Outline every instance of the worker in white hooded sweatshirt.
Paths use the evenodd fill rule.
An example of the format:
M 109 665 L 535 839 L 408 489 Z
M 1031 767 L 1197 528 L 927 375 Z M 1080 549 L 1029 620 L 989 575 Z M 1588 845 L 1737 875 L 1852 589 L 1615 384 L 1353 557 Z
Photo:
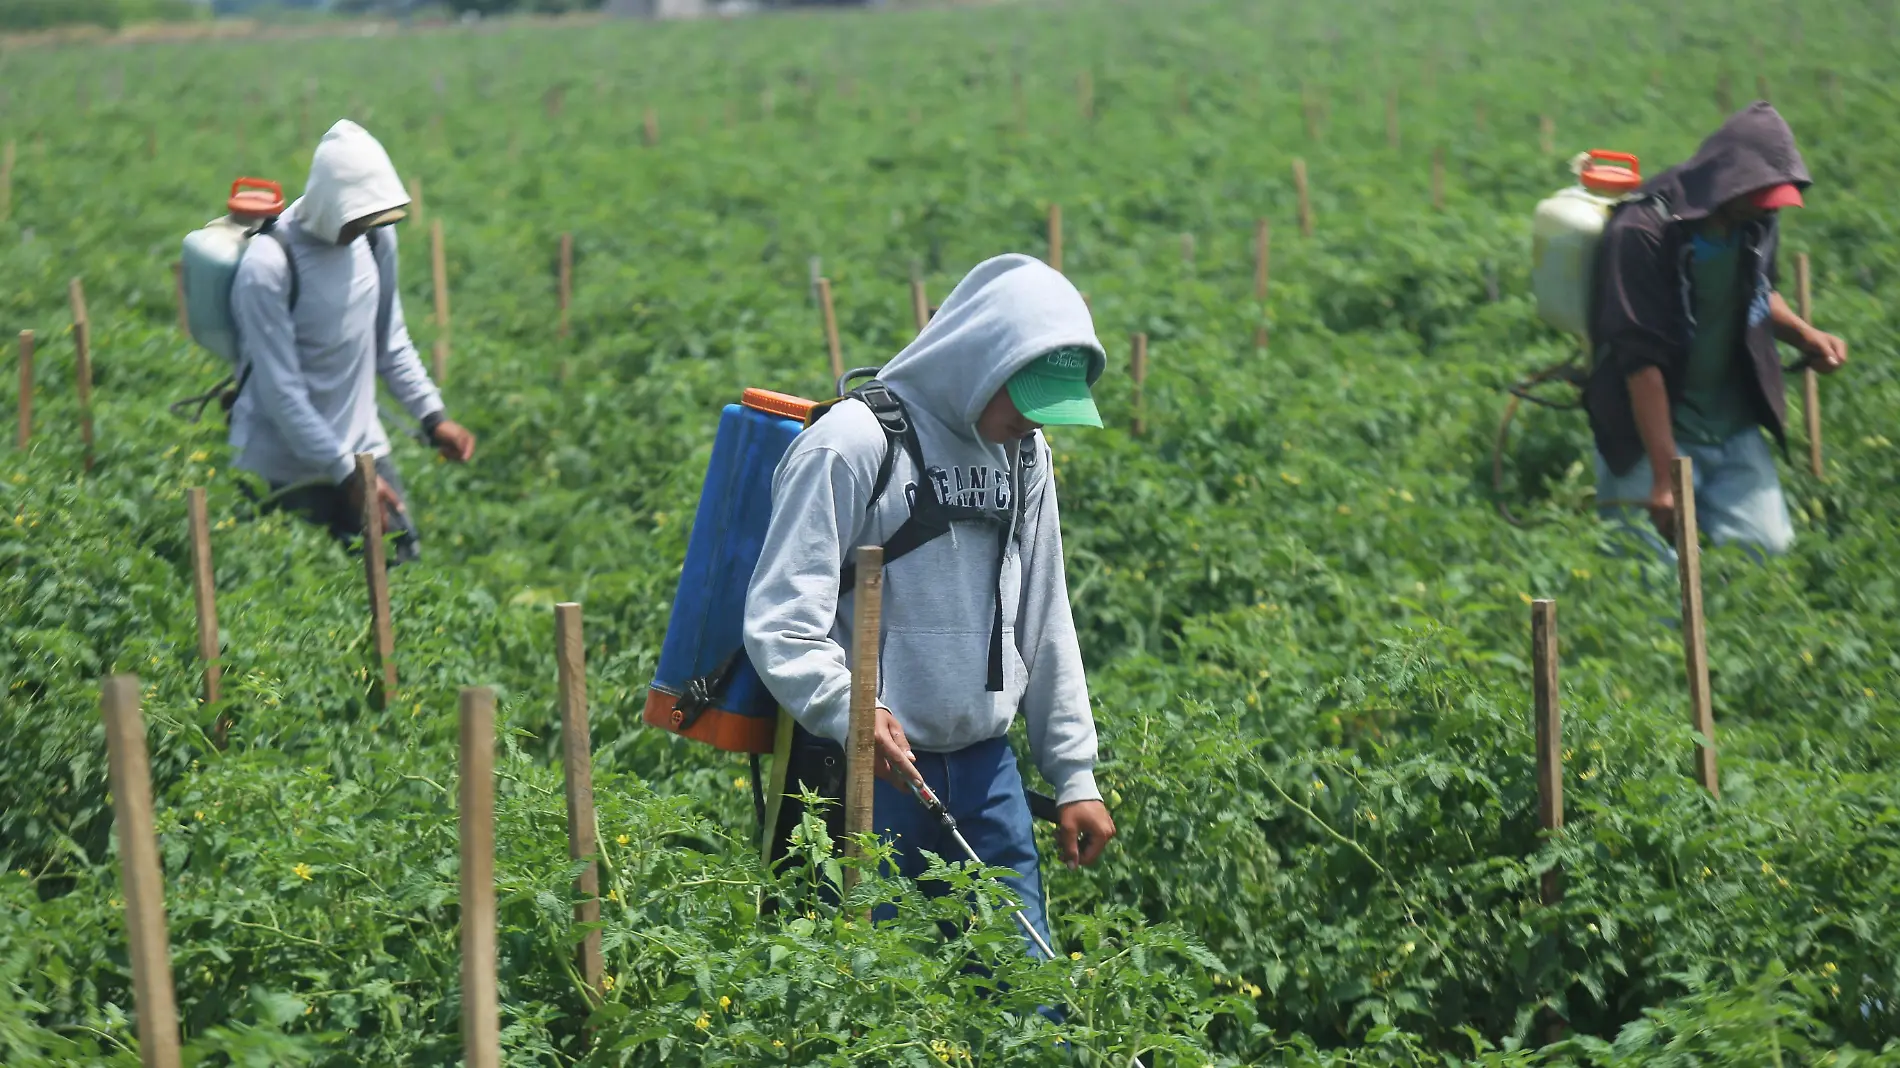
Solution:
M 303 515 L 345 541 L 360 536 L 364 494 L 373 492 L 385 507 L 386 529 L 399 532 L 393 564 L 418 557 L 419 543 L 376 404 L 378 376 L 447 460 L 469 461 L 476 447 L 473 433 L 446 418 L 445 406 L 407 331 L 396 281 L 398 254 L 394 223 L 405 217 L 409 198 L 383 146 L 358 124 L 344 119 L 327 131 L 315 152 L 305 193 L 281 215 L 268 237 L 251 241 L 236 273 L 231 299 L 239 346 L 238 395 L 231 409 L 230 438 L 240 468 L 261 475 L 272 489 L 266 505 Z M 376 456 L 377 485 L 365 488 L 355 470 L 355 453 Z
M 884 582 L 874 818 L 881 834 L 895 841 L 901 874 L 915 879 L 926 869 L 924 850 L 958 861 L 960 852 L 907 788 L 910 781 L 924 781 L 950 811 L 983 862 L 1015 870 L 1009 882 L 1045 940 L 1048 930 L 1030 810 L 1007 732 L 1020 711 L 1036 766 L 1057 793 L 1060 858 L 1070 866 L 1093 863 L 1116 830 L 1095 783 L 1096 735 L 1066 584 L 1055 480 L 1042 425 L 1102 426 L 1090 389 L 1106 362 L 1083 298 L 1063 275 L 1027 255 L 1005 255 L 983 262 L 966 276 L 917 338 L 878 374 L 914 428 L 917 453 L 892 447 L 877 415 L 865 399 L 845 399 L 796 439 L 774 475 L 771 522 L 748 594 L 744 632 L 746 652 L 767 686 L 797 720 L 799 737 L 830 746 L 845 740 L 849 718 L 852 594 L 840 579 L 856 545 L 888 545 L 914 514 L 939 510 L 949 529 L 888 562 Z M 873 492 L 888 452 L 892 465 L 884 493 Z

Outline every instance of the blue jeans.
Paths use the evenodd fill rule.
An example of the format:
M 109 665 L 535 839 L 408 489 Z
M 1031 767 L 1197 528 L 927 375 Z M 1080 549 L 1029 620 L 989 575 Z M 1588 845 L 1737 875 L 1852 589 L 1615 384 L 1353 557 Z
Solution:
M 950 753 L 916 752 L 915 764 L 927 784 L 955 817 L 959 830 L 985 865 L 1011 868 L 1015 874 L 1001 879 L 1021 900 L 1024 913 L 1046 942 L 1050 938 L 1032 819 L 1015 756 L 1006 737 L 998 737 Z M 928 867 L 922 850 L 932 851 L 952 863 L 969 859 L 946 831 L 912 794 L 878 779 L 874 791 L 874 812 L 880 835 L 897 846 L 898 873 L 915 881 Z M 920 882 L 919 889 L 931 896 L 942 896 L 949 889 L 939 881 Z M 896 912 L 888 904 L 874 911 L 873 921 L 889 920 Z M 1024 937 L 1032 957 L 1042 956 L 1025 933 Z M 1021 933 L 1021 926 L 1012 919 L 1010 924 Z
M 1738 544 L 1748 548 L 1753 556 L 1785 554 L 1792 546 L 1794 533 L 1770 446 L 1760 429 L 1751 428 L 1718 445 L 1677 442 L 1678 455 L 1693 459 L 1694 492 L 1698 526 L 1717 545 Z M 1676 559 L 1674 547 L 1660 538 L 1643 506 L 1653 485 L 1650 465 L 1642 460 L 1621 477 L 1612 473 L 1599 452 L 1595 458 L 1598 502 L 1600 515 L 1624 529 L 1673 566 Z

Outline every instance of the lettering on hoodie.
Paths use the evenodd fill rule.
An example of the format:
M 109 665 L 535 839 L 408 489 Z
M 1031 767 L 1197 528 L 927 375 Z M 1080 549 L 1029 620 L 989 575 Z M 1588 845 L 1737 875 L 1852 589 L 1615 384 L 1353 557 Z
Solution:
M 927 476 L 936 490 L 939 502 L 955 507 L 988 509 L 1004 513 L 1010 509 L 1014 496 L 1013 478 L 1010 471 L 987 465 L 953 465 L 948 468 L 933 465 L 928 468 Z M 907 487 L 907 501 L 915 508 L 915 484 Z

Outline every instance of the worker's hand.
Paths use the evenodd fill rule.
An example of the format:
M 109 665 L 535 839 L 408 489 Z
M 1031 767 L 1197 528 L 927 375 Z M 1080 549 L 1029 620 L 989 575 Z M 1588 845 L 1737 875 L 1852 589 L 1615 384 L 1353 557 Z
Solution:
M 1665 541 L 1673 545 L 1677 534 L 1676 504 L 1672 486 L 1659 478 L 1653 484 L 1647 503 L 1647 508 L 1653 524 Z
M 1821 374 L 1830 374 L 1839 369 L 1847 362 L 1848 353 L 1846 342 L 1838 336 L 1811 327 L 1803 338 L 1802 349 L 1807 354 L 1806 365 Z
M 909 791 L 912 782 L 923 784 L 922 776 L 915 768 L 914 757 L 901 726 L 889 710 L 881 706 L 876 709 L 874 733 L 877 756 L 875 763 L 875 775 L 901 790 Z
M 436 427 L 431 439 L 445 459 L 458 463 L 465 463 L 472 458 L 476 445 L 476 439 L 472 432 L 454 421 L 444 419 Z
M 376 479 L 375 491 L 386 510 L 392 510 L 398 514 L 406 515 L 406 506 L 401 498 L 385 479 L 378 475 Z M 346 498 L 353 513 L 360 515 L 364 506 L 363 483 L 361 478 L 354 474 L 344 482 Z
M 1059 825 L 1057 835 L 1060 856 L 1064 864 L 1073 871 L 1079 865 L 1093 865 L 1100 857 L 1108 841 L 1116 835 L 1116 828 L 1106 807 L 1100 799 L 1072 802 L 1060 808 L 1058 814 Z

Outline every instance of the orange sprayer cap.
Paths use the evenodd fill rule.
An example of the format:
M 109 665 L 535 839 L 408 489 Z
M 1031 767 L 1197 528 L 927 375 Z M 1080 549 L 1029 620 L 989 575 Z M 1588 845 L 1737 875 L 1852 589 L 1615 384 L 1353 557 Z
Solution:
M 1588 152 L 1589 158 L 1579 177 L 1585 188 L 1595 192 L 1618 196 L 1629 194 L 1639 189 L 1642 183 L 1638 158 L 1632 154 L 1595 149 Z M 1615 166 L 1602 166 L 1600 162 L 1621 165 Z
M 815 402 L 794 396 L 757 388 L 747 388 L 742 395 L 741 405 L 747 408 L 805 422 L 816 406 Z
M 279 215 L 285 207 L 281 185 L 277 182 L 256 178 L 242 177 L 233 181 L 227 206 L 232 215 L 269 217 Z

